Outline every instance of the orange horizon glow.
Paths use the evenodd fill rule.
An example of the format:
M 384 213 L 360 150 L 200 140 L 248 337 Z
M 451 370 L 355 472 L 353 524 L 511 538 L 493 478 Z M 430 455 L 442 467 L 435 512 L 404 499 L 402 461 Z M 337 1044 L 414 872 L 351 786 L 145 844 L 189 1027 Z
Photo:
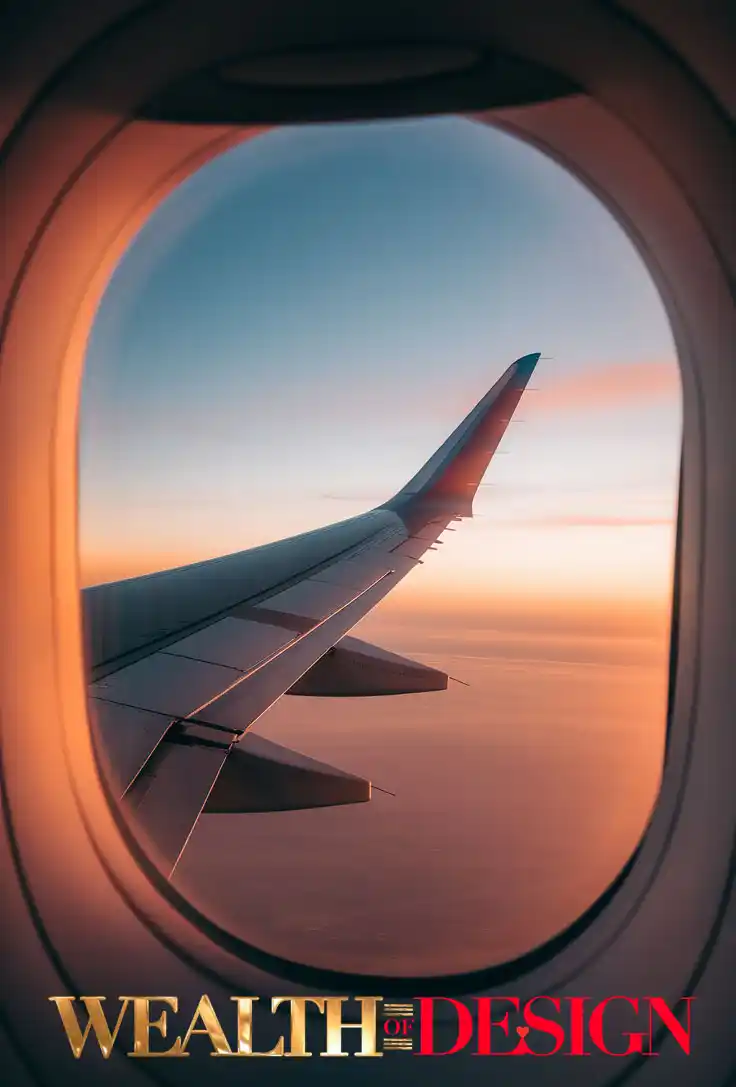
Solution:
M 566 494 L 559 470 L 546 492 L 528 495 L 529 472 L 539 455 L 512 434 L 514 452 L 522 454 L 521 473 L 503 456 L 494 461 L 475 502 L 476 518 L 443 538 L 442 555 L 432 559 L 400 589 L 406 600 L 419 596 L 431 608 L 444 607 L 446 598 L 472 605 L 475 598 L 556 598 L 574 600 L 588 596 L 608 602 L 621 599 L 662 600 L 670 593 L 674 544 L 675 494 L 668 499 L 661 489 L 642 493 L 574 488 Z M 130 509 L 120 521 L 117 546 L 113 545 L 102 520 L 93 533 L 83 532 L 81 547 L 81 581 L 83 586 L 130 578 L 187 565 L 283 539 L 365 511 L 381 500 L 380 494 L 315 494 L 296 501 L 263 495 L 264 508 L 247 509 L 242 500 L 205 507 L 198 518 L 196 506 L 172 508 L 168 517 L 153 509 Z M 602 365 L 593 371 L 559 375 L 551 365 L 536 375 L 534 388 L 525 395 L 516 415 L 530 424 L 523 434 L 525 439 L 552 423 L 551 439 L 564 434 L 568 419 L 601 419 L 624 410 L 677 410 L 681 392 L 677 362 L 671 358 Z M 429 419 L 440 410 L 448 417 L 448 401 L 421 404 L 422 390 L 413 410 Z M 451 414 L 460 418 L 468 409 L 467 390 L 459 389 L 457 409 Z M 187 546 L 172 547 L 172 541 L 187 538 Z
M 537 625 L 546 619 L 567 629 L 580 629 L 581 633 L 630 633 L 634 630 L 660 633 L 669 626 L 672 591 L 671 582 L 645 589 L 631 585 L 628 592 L 615 587 L 608 591 L 600 586 L 594 593 L 583 587 L 577 590 L 549 585 L 543 588 L 536 585 L 502 586 L 487 585 L 464 589 L 453 584 L 443 588 L 441 582 L 428 585 L 409 574 L 376 609 L 375 618 L 383 623 L 409 623 L 423 620 L 430 614 L 451 624 L 454 630 L 463 625 L 471 626 L 494 615 L 505 621 L 513 620 L 513 625 L 523 625 L 528 621 Z M 154 559 L 89 560 L 82 564 L 82 587 L 151 574 L 200 561 L 208 556 L 181 556 L 176 561 L 158 562 Z M 364 623 L 374 621 L 370 616 Z

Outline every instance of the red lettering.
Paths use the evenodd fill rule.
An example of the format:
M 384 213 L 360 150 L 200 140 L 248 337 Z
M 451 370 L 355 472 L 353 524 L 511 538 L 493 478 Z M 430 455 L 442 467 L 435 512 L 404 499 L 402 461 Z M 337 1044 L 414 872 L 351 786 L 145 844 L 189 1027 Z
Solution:
M 569 997 L 570 1007 L 570 1048 L 566 1055 L 573 1056 L 587 1056 L 591 1053 L 585 1050 L 584 1011 L 584 1005 L 589 997 Z
M 550 1002 L 559 1014 L 562 1002 L 557 998 L 546 996 L 538 996 L 533 998 L 525 1004 L 523 1014 L 525 1023 L 532 1029 L 551 1035 L 555 1040 L 555 1047 L 546 1053 L 538 1053 L 530 1049 L 529 1052 L 537 1056 L 550 1056 L 556 1054 L 563 1046 L 565 1039 L 565 1033 L 561 1024 L 538 1014 L 532 1010 L 532 1005 L 537 1001 L 545 1000 Z
M 680 998 L 686 1005 L 687 1026 L 683 1027 L 672 1010 L 668 1006 L 662 998 L 658 997 L 647 997 L 649 1005 L 649 1050 L 645 1055 L 659 1055 L 652 1050 L 653 1042 L 653 1013 L 656 1012 L 662 1023 L 673 1037 L 685 1054 L 690 1055 L 691 1037 L 691 1003 L 694 998 L 690 997 Z
M 457 1000 L 447 997 L 419 998 L 420 1012 L 420 1042 L 419 1055 L 450 1055 L 463 1049 L 472 1038 L 473 1030 L 473 1022 L 469 1008 Z M 434 1032 L 433 1013 L 435 1000 L 442 1000 L 454 1006 L 458 1019 L 458 1030 L 456 1042 L 451 1048 L 445 1051 L 434 1051 Z
M 608 1004 L 615 1000 L 626 1001 L 638 1015 L 639 1007 L 638 999 L 621 996 L 615 996 L 606 999 L 596 1006 L 591 1013 L 589 1021 L 589 1030 L 590 1038 L 599 1050 L 611 1056 L 627 1056 L 633 1053 L 643 1053 L 643 1038 L 647 1036 L 643 1033 L 629 1032 L 624 1032 L 624 1037 L 628 1037 L 630 1041 L 627 1049 L 622 1052 L 611 1051 L 606 1047 L 603 1032 L 603 1015 Z
M 493 1051 L 491 1044 L 491 1027 L 499 1027 L 508 1038 L 509 1032 L 509 1015 L 507 1011 L 500 1020 L 492 1020 L 492 1001 L 503 1001 L 511 1004 L 518 1013 L 520 1005 L 518 997 L 481 997 L 476 999 L 478 1006 L 478 1047 L 475 1055 L 512 1055 L 517 1051 Z M 523 1052 L 524 1044 L 522 1038 L 521 1046 Z

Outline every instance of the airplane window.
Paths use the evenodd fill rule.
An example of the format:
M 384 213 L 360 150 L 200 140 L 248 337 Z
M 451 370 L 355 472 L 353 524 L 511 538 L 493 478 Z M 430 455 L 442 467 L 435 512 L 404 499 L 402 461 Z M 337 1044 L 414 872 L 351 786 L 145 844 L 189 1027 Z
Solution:
M 676 353 L 661 300 L 633 244 L 595 196 L 543 154 L 499 131 L 460 117 L 282 129 L 251 139 L 206 165 L 171 194 L 141 230 L 114 272 L 93 327 L 85 370 L 80 428 L 81 552 L 93 729 L 124 811 L 170 860 L 172 883 L 218 924 L 268 951 L 333 970 L 416 975 L 470 970 L 515 958 L 553 937 L 583 913 L 615 878 L 640 840 L 658 793 L 664 748 L 681 409 Z M 457 472 L 481 472 L 474 500 L 447 497 L 429 468 L 423 524 L 385 507 L 516 360 L 541 353 L 518 404 L 494 418 L 488 470 L 458 453 Z M 322 535 L 172 577 L 140 577 L 235 553 L 346 520 L 326 546 Z M 377 508 L 367 545 L 349 519 Z

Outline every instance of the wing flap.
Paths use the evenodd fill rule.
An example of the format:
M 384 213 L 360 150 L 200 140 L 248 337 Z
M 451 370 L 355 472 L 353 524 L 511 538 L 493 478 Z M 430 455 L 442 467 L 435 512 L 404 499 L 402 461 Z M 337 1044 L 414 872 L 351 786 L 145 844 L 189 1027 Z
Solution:
M 125 795 L 125 805 L 171 875 L 182 854 L 230 751 L 231 738 L 210 738 L 188 732 L 186 728 L 174 725 L 146 762 Z
M 395 580 L 388 571 L 369 587 L 356 595 L 333 614 L 293 640 L 284 652 L 243 676 L 241 682 L 236 683 L 196 715 L 197 719 L 242 733 L 279 697 L 295 684 L 308 669 L 321 657 L 393 587 Z
M 262 603 L 270 610 L 285 611 L 318 620 L 326 618 L 344 604 L 351 594 L 352 586 L 334 585 L 314 577 L 310 577 L 271 597 Z
M 446 673 L 403 656 L 387 651 L 351 636 L 346 636 L 313 665 L 286 693 L 292 695 L 319 697 L 355 697 L 382 696 L 439 691 L 447 688 L 449 678 Z
M 155 653 L 106 677 L 90 686 L 89 692 L 93 697 L 154 712 L 168 714 L 171 718 L 186 717 L 226 689 L 240 674 L 237 669 L 209 662 L 194 660 L 163 651 Z
M 284 627 L 238 617 L 229 616 L 169 646 L 165 652 L 171 655 L 204 662 L 226 666 L 244 672 L 256 666 L 273 653 L 284 649 L 294 639 L 294 632 Z
M 162 714 L 170 714 L 168 726 L 125 790 L 124 800 L 160 857 L 172 873 L 231 749 L 253 722 L 392 588 L 391 572 L 386 572 L 364 590 L 354 594 L 326 618 L 313 624 L 247 671 L 210 664 L 162 651 L 115 673 L 92 686 L 129 704 L 131 699 L 148 702 Z M 198 694 L 217 685 L 211 670 L 220 670 L 220 690 L 190 712 L 176 712 L 164 707 L 190 705 Z M 180 667 L 191 668 L 203 678 L 205 684 L 190 684 L 183 693 L 170 681 L 181 677 Z M 143 678 L 145 682 L 136 691 L 136 682 Z M 166 676 L 160 675 L 164 659 Z
M 326 764 L 267 740 L 250 732 L 231 752 L 206 802 L 204 813 L 234 813 L 282 811 L 368 802 L 371 797 L 371 785 L 369 781 Z
M 170 715 L 157 713 L 125 705 L 109 702 L 92 697 L 89 701 L 89 711 L 94 731 L 100 741 L 98 745 L 117 793 L 121 797 L 146 760 L 162 739 L 172 722 Z

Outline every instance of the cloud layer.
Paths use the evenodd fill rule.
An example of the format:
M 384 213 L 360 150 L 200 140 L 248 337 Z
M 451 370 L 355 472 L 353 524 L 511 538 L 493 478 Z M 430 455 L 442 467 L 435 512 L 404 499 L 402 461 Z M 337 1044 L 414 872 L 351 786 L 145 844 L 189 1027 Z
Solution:
M 605 516 L 581 514 L 555 514 L 551 513 L 537 516 L 515 518 L 496 522 L 495 524 L 514 528 L 521 527 L 582 528 L 594 527 L 609 528 L 634 528 L 672 525 L 674 517 L 654 516 Z
M 672 360 L 646 360 L 630 363 L 610 365 L 579 374 L 568 374 L 558 378 L 551 377 L 540 386 L 539 390 L 524 398 L 524 413 L 596 409 L 673 400 L 680 395 L 680 380 L 676 362 Z

